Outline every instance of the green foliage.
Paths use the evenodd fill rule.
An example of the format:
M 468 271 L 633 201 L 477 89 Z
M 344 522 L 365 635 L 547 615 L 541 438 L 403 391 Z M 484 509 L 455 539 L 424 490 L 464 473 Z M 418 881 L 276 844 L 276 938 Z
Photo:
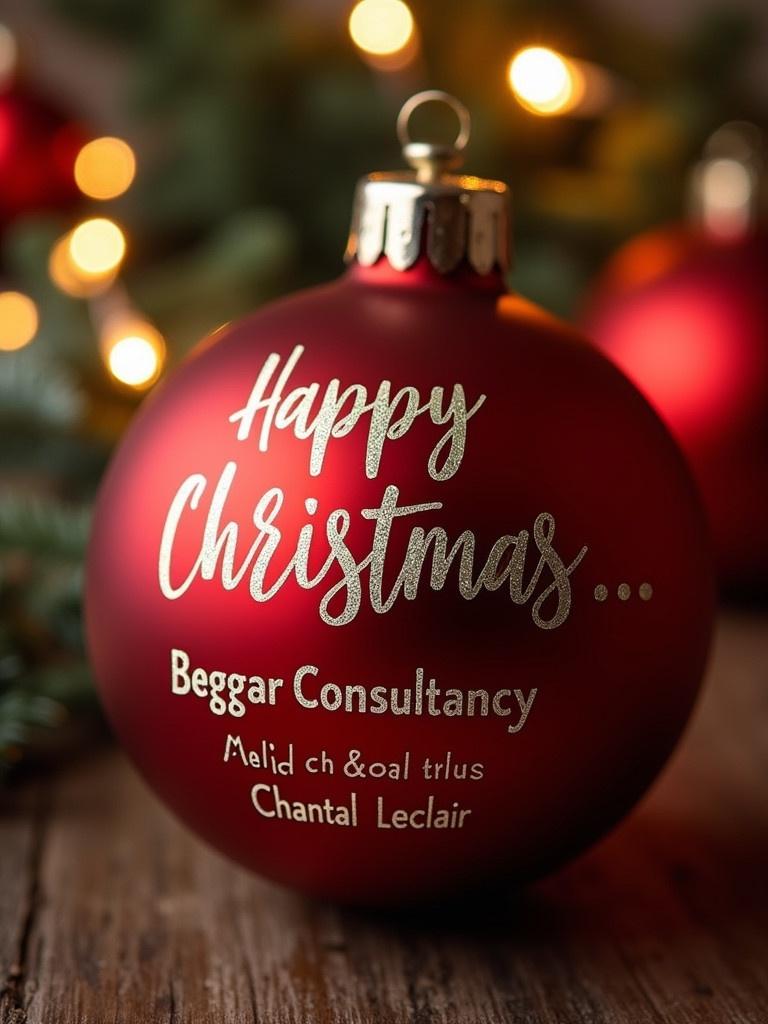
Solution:
M 44 696 L 19 688 L 0 691 L 0 773 L 15 759 L 19 750 L 27 741 L 30 731 L 37 727 L 53 727 L 62 720 L 61 707 L 56 701 Z
M 24 553 L 36 556 L 43 560 L 83 562 L 90 518 L 88 509 L 64 506 L 54 501 L 14 494 L 0 497 L 0 552 Z
M 38 350 L 34 346 L 19 352 L 3 354 L 0 378 L 0 428 L 5 432 L 17 431 L 56 432 L 72 428 L 79 420 L 83 411 L 83 397 L 75 375 L 65 367 L 40 357 Z
M 0 609 L 2 625 L 0 632 L 0 770 L 16 759 L 27 743 L 42 731 L 67 723 L 70 712 L 93 713 L 93 691 L 89 672 L 84 659 L 81 626 L 82 566 L 88 532 L 89 509 L 65 505 L 55 499 L 12 493 L 0 496 Z

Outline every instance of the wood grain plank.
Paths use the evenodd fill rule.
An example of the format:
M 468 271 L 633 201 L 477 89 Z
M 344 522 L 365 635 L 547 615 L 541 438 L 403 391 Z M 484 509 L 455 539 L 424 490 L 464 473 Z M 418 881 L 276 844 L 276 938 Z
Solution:
M 561 909 L 571 904 L 558 932 L 561 942 L 565 928 L 576 928 L 582 940 L 591 931 L 612 936 L 615 948 L 621 950 L 652 1006 L 671 1024 L 765 1024 L 768 993 L 765 988 L 768 944 L 768 889 L 765 884 L 768 861 L 768 745 L 765 738 L 768 725 L 768 631 L 764 618 L 728 620 L 721 625 L 708 685 L 686 740 L 659 784 L 630 819 L 590 855 L 540 888 Z
M 698 1024 L 766 1024 L 768 1009 L 768 618 L 739 616 L 722 623 L 709 685 L 682 748 L 653 792 L 613 835 L 564 871 L 522 893 L 501 893 L 491 905 L 462 906 L 451 902 L 436 911 L 377 918 L 307 901 L 250 876 L 201 845 L 162 810 L 120 755 L 107 750 L 62 773 L 49 792 L 50 812 L 42 813 L 34 786 L 0 817 L 0 953 L 5 976 L 15 959 L 20 966 L 0 1003 L 0 1020 L 8 1024 L 132 1024 L 145 1021 L 204 1024 L 258 1021 L 267 1024 Z
M 44 793 L 40 785 L 36 784 L 17 790 L 7 790 L 2 796 L 0 807 L 0 1020 L 11 1021 L 22 1014 L 20 1010 L 22 994 L 25 984 L 25 965 L 31 930 L 39 896 L 38 875 L 41 852 L 45 834 L 46 804 Z

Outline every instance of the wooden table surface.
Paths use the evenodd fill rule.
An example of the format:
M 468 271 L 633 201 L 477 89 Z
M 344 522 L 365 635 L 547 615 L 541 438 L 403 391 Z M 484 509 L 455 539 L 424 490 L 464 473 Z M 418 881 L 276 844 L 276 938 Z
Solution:
M 382 920 L 311 903 L 250 876 L 201 845 L 162 810 L 118 752 L 107 750 L 86 757 L 65 771 L 12 789 L 0 806 L 0 1022 L 64 1024 L 154 1022 L 431 1022 L 518 1022 L 528 1024 L 767 1024 L 768 1012 L 768 617 L 733 613 L 721 622 L 707 687 L 683 744 L 659 783 L 634 814 L 606 840 L 564 871 L 525 892 L 470 911 L 448 904 L 441 913 Z

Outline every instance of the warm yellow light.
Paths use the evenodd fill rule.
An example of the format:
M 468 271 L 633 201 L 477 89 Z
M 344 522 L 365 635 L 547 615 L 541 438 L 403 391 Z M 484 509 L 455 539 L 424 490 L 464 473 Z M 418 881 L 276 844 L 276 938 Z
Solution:
M 37 308 L 33 300 L 20 292 L 12 291 L 0 292 L 0 350 L 9 351 L 20 349 L 31 341 L 37 332 L 39 321 Z
M 121 139 L 113 137 L 102 137 L 93 140 L 83 146 L 77 156 L 74 169 L 75 180 L 80 190 L 86 195 L 94 199 L 103 200 L 114 198 L 122 194 L 130 187 L 136 173 L 136 163 L 134 154 L 130 146 Z
M 84 271 L 74 262 L 71 252 L 71 232 L 57 240 L 50 252 L 48 263 L 49 276 L 58 289 L 66 294 L 78 298 L 91 297 L 105 291 L 113 282 L 116 276 L 116 269 L 105 273 L 93 274 Z
M 749 167 L 735 159 L 724 157 L 708 161 L 701 170 L 699 178 L 700 202 L 705 227 L 713 233 L 726 238 L 739 236 L 748 228 L 751 218 L 755 184 L 754 176 Z
M 79 271 L 92 275 L 101 275 L 116 271 L 124 257 L 126 245 L 123 233 L 116 223 L 106 218 L 93 218 L 83 222 L 75 228 L 69 237 L 69 247 L 71 259 Z
M 107 367 L 111 375 L 118 381 L 131 387 L 139 389 L 147 387 L 156 381 L 160 374 L 165 358 L 165 343 L 161 334 L 149 323 L 132 321 L 119 328 L 108 329 L 104 346 Z
M 146 386 L 157 377 L 159 369 L 159 359 L 156 350 L 147 339 L 138 335 L 133 335 L 120 339 L 109 352 L 108 363 L 110 372 L 118 381 L 134 387 Z
M 4 25 L 0 24 L 0 85 L 5 85 L 8 80 L 12 77 L 15 71 L 17 62 L 18 50 L 16 40 L 12 32 Z
M 528 110 L 540 115 L 551 115 L 564 113 L 576 106 L 584 92 L 583 76 L 575 63 L 550 49 L 542 47 L 528 47 L 517 53 L 510 62 L 508 69 L 509 83 L 518 101 Z
M 410 9 L 402 0 L 361 0 L 355 6 L 350 14 L 348 26 L 352 41 L 365 53 L 380 57 L 394 55 L 406 47 L 414 34 L 414 21 Z

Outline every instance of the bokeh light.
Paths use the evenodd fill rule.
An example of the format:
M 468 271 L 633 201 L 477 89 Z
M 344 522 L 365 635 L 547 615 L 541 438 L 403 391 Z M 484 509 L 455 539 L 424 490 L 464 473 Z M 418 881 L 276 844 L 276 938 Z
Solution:
M 39 321 L 37 308 L 33 300 L 28 296 L 16 291 L 2 291 L 0 295 L 0 350 L 11 351 L 22 348 L 32 340 L 37 332 Z
M 610 339 L 609 351 L 612 358 L 654 404 L 674 431 L 685 437 L 712 438 L 736 414 L 745 392 L 745 383 L 755 371 L 746 359 L 744 347 L 739 341 L 743 327 L 722 294 L 673 277 L 649 291 L 641 290 L 601 314 L 590 327 L 598 338 Z
M 516 54 L 509 63 L 508 72 L 509 85 L 518 101 L 528 110 L 539 115 L 547 116 L 565 113 L 576 108 L 584 93 L 584 79 L 576 63 L 548 48 L 542 47 L 527 47 Z
M 73 260 L 71 250 L 71 232 L 58 239 L 51 249 L 48 261 L 49 277 L 59 290 L 74 298 L 88 298 L 104 292 L 115 280 L 117 272 L 116 268 L 108 272 L 93 274 L 82 270 Z
M 86 220 L 76 227 L 69 237 L 69 246 L 71 259 L 79 271 L 92 275 L 102 275 L 115 271 L 120 265 L 125 254 L 126 244 L 124 234 L 117 224 L 107 218 L 99 218 Z
M 629 289 L 638 289 L 672 272 L 682 264 L 691 253 L 691 239 L 688 232 L 673 226 L 638 235 L 617 251 L 604 271 L 604 288 L 613 293 L 622 292 Z
M 107 327 L 101 346 L 108 371 L 115 380 L 132 388 L 143 389 L 149 386 L 157 380 L 162 370 L 165 359 L 166 349 L 164 339 L 154 326 L 144 321 L 130 320 L 116 326 Z
M 5 85 L 13 76 L 15 72 L 18 58 L 18 48 L 15 36 L 8 27 L 0 23 L 0 87 Z
M 99 200 L 112 199 L 124 193 L 132 184 L 136 171 L 136 160 L 132 149 L 124 140 L 113 137 L 100 137 L 89 142 L 81 148 L 77 156 L 74 168 L 75 181 L 79 189 L 88 197 Z
M 751 211 L 755 185 L 750 168 L 740 161 L 732 158 L 723 157 L 707 161 L 701 170 L 698 185 L 700 192 L 700 204 L 705 228 L 712 233 L 725 239 L 738 237 L 747 230 L 751 219 Z
M 353 9 L 349 18 L 349 33 L 355 45 L 365 53 L 380 57 L 395 55 L 408 46 L 414 34 L 414 19 L 408 6 L 401 0 L 360 0 Z

